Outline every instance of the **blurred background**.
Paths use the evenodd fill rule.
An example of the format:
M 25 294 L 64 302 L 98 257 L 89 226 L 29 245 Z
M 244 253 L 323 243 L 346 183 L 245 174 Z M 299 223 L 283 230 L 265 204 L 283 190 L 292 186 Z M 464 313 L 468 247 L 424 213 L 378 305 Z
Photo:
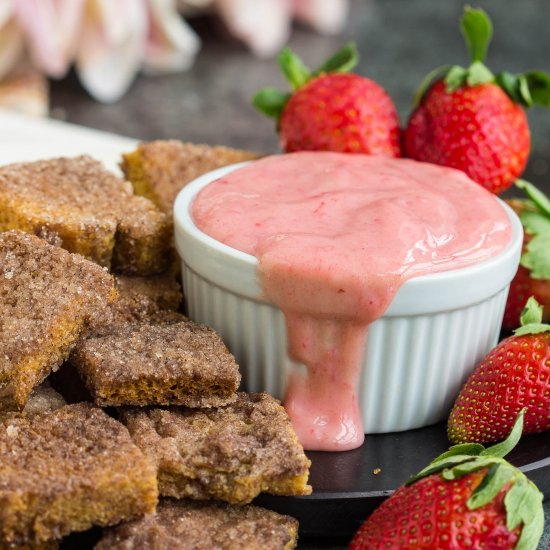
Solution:
M 90 22 L 91 31 L 65 37 L 67 44 L 79 40 L 88 48 L 76 56 L 76 70 L 67 57 L 64 67 L 48 68 L 60 78 L 49 79 L 49 115 L 55 118 L 145 140 L 172 138 L 211 144 L 222 144 L 265 152 L 278 151 L 278 142 L 273 122 L 256 112 L 249 101 L 254 92 L 267 84 L 286 89 L 274 58 L 281 45 L 287 42 L 313 68 L 348 40 L 356 41 L 362 57 L 356 71 L 378 81 L 390 94 L 397 105 L 403 125 L 409 115 L 414 91 L 425 74 L 441 64 L 467 63 L 467 53 L 457 24 L 465 2 L 457 0 L 178 0 L 179 16 L 185 27 L 179 27 L 174 19 L 176 0 L 147 0 L 147 15 L 158 27 L 149 29 L 147 39 L 157 40 L 157 50 L 148 50 L 141 66 L 125 49 L 117 67 L 105 52 L 105 41 L 125 31 L 120 26 L 121 13 L 109 12 L 115 4 L 135 6 L 143 0 L 120 0 L 116 3 L 98 0 L 67 0 L 74 12 L 79 5 Z M 550 34 L 547 27 L 548 0 L 481 0 L 472 4 L 484 8 L 493 20 L 494 34 L 487 61 L 494 73 L 504 69 L 514 72 L 535 69 L 550 71 Z M 550 180 L 550 109 L 535 107 L 529 113 L 533 137 L 533 152 L 525 177 L 541 185 Z M 49 51 L 36 29 L 26 28 L 27 48 Z M 120 22 L 102 29 L 107 39 L 98 32 L 98 14 Z M 33 5 L 33 0 L 0 0 L 0 29 L 2 21 L 2 5 Z M 118 90 L 109 90 L 108 72 L 122 75 Z M 139 14 L 128 11 L 122 14 L 122 20 L 139 25 Z M 48 60 L 35 51 L 33 60 L 47 68 Z M 63 0 L 41 0 L 42 6 L 51 3 L 63 4 Z M 158 51 L 163 42 L 176 52 Z M 35 83 L 35 100 L 43 92 Z M 70 12 L 63 15 L 67 19 L 78 17 Z M 108 61 L 98 59 L 103 53 Z
M 466 49 L 458 25 L 465 1 L 459 0 L 0 0 L 0 106 L 145 140 L 172 138 L 201 143 L 220 144 L 267 153 L 279 151 L 274 122 L 255 111 L 250 99 L 257 90 L 268 85 L 287 89 L 275 61 L 276 54 L 286 42 L 313 68 L 348 41 L 356 41 L 362 59 L 355 71 L 376 80 L 388 91 L 397 106 L 403 126 L 410 114 L 413 94 L 424 76 L 438 65 L 468 63 Z M 494 72 L 536 69 L 550 72 L 549 0 L 477 0 L 471 5 L 484 8 L 493 20 L 494 34 L 486 63 Z M 535 107 L 529 111 L 533 151 L 524 177 L 550 191 L 550 109 Z M 549 521 L 541 548 L 550 548 Z M 340 545 L 315 544 L 303 548 L 344 548 Z M 0 129 L 0 148 L 10 140 Z

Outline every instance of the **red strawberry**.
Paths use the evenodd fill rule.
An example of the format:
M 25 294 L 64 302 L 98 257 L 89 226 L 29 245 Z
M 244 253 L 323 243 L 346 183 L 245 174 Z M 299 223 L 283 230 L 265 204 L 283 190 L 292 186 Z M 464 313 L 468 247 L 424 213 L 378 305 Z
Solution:
M 504 72 L 495 76 L 483 63 L 492 34 L 491 22 L 483 10 L 466 7 L 460 24 L 471 55 L 471 65 L 466 69 L 458 66 L 438 68 L 430 73 L 421 86 L 417 98 L 421 99 L 410 119 L 405 132 L 404 145 L 405 155 L 411 158 L 460 169 L 491 192 L 497 194 L 508 188 L 523 171 L 528 158 L 530 146 L 530 135 L 526 114 L 520 105 L 527 106 L 537 103 L 548 106 L 550 102 L 550 76 L 538 71 L 517 75 Z M 433 79 L 445 74 L 444 78 L 439 80 L 423 95 Z
M 279 63 L 284 74 L 294 89 L 292 94 L 283 93 L 271 88 L 266 88 L 257 93 L 253 101 L 256 107 L 269 116 L 276 118 L 280 135 L 281 146 L 285 152 L 304 150 L 324 150 L 401 157 L 399 120 L 395 106 L 383 88 L 370 79 L 354 74 L 346 73 L 357 63 L 358 57 L 355 45 L 348 44 L 327 61 L 313 74 L 290 49 L 285 48 L 279 58 Z
M 521 219 L 525 232 L 523 253 L 520 266 L 517 273 L 511 283 L 503 321 L 503 329 L 512 330 L 519 326 L 521 313 L 528 297 L 532 296 L 546 309 L 542 319 L 546 322 L 550 322 L 550 256 L 548 252 L 550 248 L 550 199 L 534 186 L 522 180 L 518 180 L 515 184 L 526 192 L 528 199 L 517 199 L 509 200 L 508 204 L 514 209 Z
M 527 162 L 530 146 L 530 135 L 526 115 L 522 108 L 513 102 L 497 84 L 489 83 L 462 87 L 451 92 L 441 79 L 430 90 L 410 118 L 406 131 L 404 145 L 407 156 L 414 159 L 456 168 L 465 172 L 472 179 L 496 194 L 508 188 L 523 171 Z
M 542 493 L 518 470 L 502 458 L 517 442 L 521 434 L 521 415 L 507 441 L 487 449 L 478 444 L 457 445 L 436 459 L 426 468 L 397 491 L 378 508 L 358 530 L 349 546 L 350 550 L 398 550 L 402 549 L 453 550 L 471 548 L 491 550 L 532 550 L 536 548 L 543 529 Z
M 515 335 L 504 340 L 485 357 L 470 376 L 457 398 L 448 420 L 448 433 L 451 443 L 474 442 L 489 442 L 502 440 L 510 430 L 519 410 L 526 408 L 525 433 L 534 433 L 550 429 L 550 325 L 541 324 L 542 309 L 533 298 L 529 298 L 521 318 L 521 327 L 515 331 Z

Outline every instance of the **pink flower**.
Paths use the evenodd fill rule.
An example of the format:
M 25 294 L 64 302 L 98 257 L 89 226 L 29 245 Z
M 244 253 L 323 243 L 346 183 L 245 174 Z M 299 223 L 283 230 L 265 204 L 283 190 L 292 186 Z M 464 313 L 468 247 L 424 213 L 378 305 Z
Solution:
M 15 19 L 15 14 L 12 0 L 0 0 L 0 79 L 6 76 L 23 55 L 24 41 L 22 32 Z
M 164 72 L 184 70 L 191 65 L 200 46 L 200 41 L 177 12 L 175 0 L 0 0 L 0 78 L 10 70 L 22 57 L 24 39 L 33 64 L 50 77 L 59 78 L 64 76 L 72 63 L 76 61 L 76 70 L 83 85 L 93 97 L 104 102 L 115 102 L 126 92 L 139 70 L 143 68 L 150 72 Z
M 249 46 L 255 54 L 264 57 L 269 57 L 277 53 L 289 38 L 292 16 L 313 27 L 318 31 L 327 34 L 335 34 L 343 30 L 348 14 L 349 5 L 348 0 L 212 0 L 231 32 Z
M 0 80 L 28 55 L 32 64 L 48 77 L 62 78 L 73 63 L 83 85 L 92 96 L 103 102 L 115 102 L 125 93 L 141 69 L 152 74 L 185 70 L 191 66 L 200 47 L 200 41 L 178 12 L 178 0 L 0 0 Z M 218 11 L 232 33 L 248 45 L 256 55 L 271 56 L 278 52 L 289 37 L 292 17 L 300 19 L 321 32 L 336 33 L 342 29 L 347 16 L 348 0 L 179 0 L 185 7 L 199 10 L 209 6 Z
M 16 19 L 25 37 L 29 53 L 33 64 L 50 76 L 59 78 L 65 75 L 72 61 L 79 36 L 83 12 L 84 0 L 12 0 Z
M 293 11 L 296 18 L 310 25 L 319 32 L 327 34 L 336 34 L 341 32 L 344 28 L 348 15 L 349 5 L 347 0 L 293 0 Z

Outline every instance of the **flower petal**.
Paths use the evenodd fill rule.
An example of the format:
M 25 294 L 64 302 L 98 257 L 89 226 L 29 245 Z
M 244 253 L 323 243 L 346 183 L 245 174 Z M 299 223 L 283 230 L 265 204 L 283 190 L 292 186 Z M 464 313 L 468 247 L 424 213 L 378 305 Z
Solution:
M 348 0 L 293 0 L 293 8 L 296 18 L 310 25 L 318 31 L 327 34 L 336 34 L 340 32 L 344 29 L 347 20 L 349 9 L 349 4 Z
M 13 0 L 0 0 L 0 28 L 7 24 L 14 16 L 14 11 Z
M 148 0 L 147 4 L 149 16 L 148 36 L 145 48 L 144 69 L 150 73 L 178 71 L 186 70 L 191 66 L 200 47 L 200 39 L 184 21 L 176 9 L 175 0 Z
M 17 0 L 14 4 L 16 17 L 27 39 L 27 43 L 31 58 L 35 65 L 52 77 L 63 77 L 72 61 L 79 33 L 84 0 Z
M 216 4 L 231 33 L 246 43 L 257 56 L 266 57 L 275 55 L 288 39 L 290 31 L 290 23 L 291 9 L 290 0 L 216 0 Z
M 12 19 L 0 24 L 0 80 L 12 70 L 17 63 L 22 57 L 24 46 L 23 35 L 15 20 Z
M 146 9 L 144 0 L 87 0 L 88 6 L 82 27 L 77 55 L 77 71 L 82 84 L 93 97 L 100 101 L 108 103 L 116 101 L 122 97 L 131 84 L 139 68 L 143 54 L 146 35 Z

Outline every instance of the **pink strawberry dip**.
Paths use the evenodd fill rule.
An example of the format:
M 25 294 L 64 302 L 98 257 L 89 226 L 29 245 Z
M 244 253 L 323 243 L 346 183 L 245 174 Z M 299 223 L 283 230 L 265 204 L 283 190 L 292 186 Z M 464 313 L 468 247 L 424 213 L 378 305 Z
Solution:
M 489 259 L 502 251 L 511 240 L 512 229 L 506 213 L 494 196 L 459 171 L 412 160 L 326 152 L 301 152 L 269 157 L 256 161 L 209 184 L 199 193 L 192 206 L 192 216 L 199 229 L 224 244 L 258 258 L 258 276 L 265 299 L 282 309 L 286 321 L 289 357 L 301 365 L 292 372 L 287 385 L 284 403 L 300 440 L 307 450 L 348 450 L 360 446 L 364 438 L 357 392 L 368 326 L 382 316 L 402 284 L 409 278 L 460 268 Z

